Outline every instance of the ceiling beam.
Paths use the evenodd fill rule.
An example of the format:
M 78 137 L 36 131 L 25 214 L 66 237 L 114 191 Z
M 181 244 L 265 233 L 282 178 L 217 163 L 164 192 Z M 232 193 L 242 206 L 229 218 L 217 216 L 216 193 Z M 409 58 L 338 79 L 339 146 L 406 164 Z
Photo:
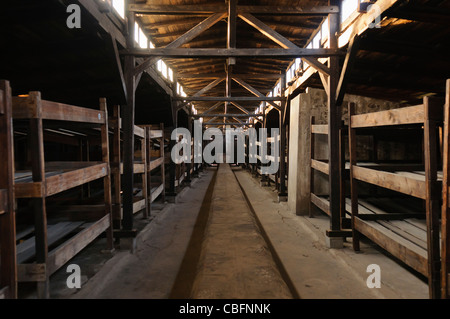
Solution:
M 201 22 L 193 28 L 166 46 L 166 49 L 177 48 L 186 43 L 190 41 L 214 25 L 224 17 L 226 16 L 226 13 L 218 13 L 212 15 L 206 19 Z M 136 68 L 134 74 L 136 75 L 142 72 L 157 61 L 159 58 L 157 55 L 156 57 L 152 57 L 146 60 Z
M 266 97 L 266 96 L 241 79 L 233 77 L 233 80 L 243 87 L 244 88 L 259 98 L 261 98 Z M 269 104 L 270 104 L 275 108 L 279 110 L 281 108 L 276 104 L 274 103 L 270 100 L 268 100 Z
M 178 78 L 195 79 L 197 78 L 206 79 L 222 78 L 226 77 L 226 73 L 216 73 L 218 74 L 210 73 L 178 73 Z M 268 79 L 266 80 L 274 79 L 278 79 L 280 78 L 280 74 L 276 74 L 264 73 L 256 74 L 258 73 L 248 74 L 241 74 L 243 73 L 236 74 L 236 73 L 232 75 L 234 76 L 243 79 Z
M 209 101 L 226 102 L 230 102 L 255 101 L 261 102 L 262 101 L 283 101 L 286 99 L 282 97 L 265 97 L 267 96 L 259 97 L 244 97 L 240 96 L 242 97 L 178 97 L 174 98 L 174 100 L 183 101 Z
M 129 11 L 141 14 L 154 15 L 204 15 L 221 12 L 227 12 L 227 5 L 158 5 L 140 4 L 130 4 L 128 7 Z M 237 6 L 237 11 L 240 13 L 250 13 L 262 15 L 315 15 L 322 16 L 327 15 L 330 13 L 339 13 L 339 6 L 311 6 L 307 7 L 293 6 L 243 6 Z
M 154 49 L 134 49 L 127 51 L 122 51 L 122 54 L 127 55 L 131 55 L 145 57 L 162 57 L 185 58 L 209 58 L 248 57 L 289 57 L 293 58 L 304 57 L 324 57 L 346 55 L 339 49 L 308 49 L 304 48 L 292 49 L 263 49 L 265 48 L 245 49 L 201 48 L 184 49 L 186 48 L 156 48 Z
M 267 25 L 249 13 L 242 13 L 238 16 L 248 24 L 253 27 L 267 37 L 285 49 L 294 49 L 298 48 L 296 45 L 283 36 L 278 33 Z

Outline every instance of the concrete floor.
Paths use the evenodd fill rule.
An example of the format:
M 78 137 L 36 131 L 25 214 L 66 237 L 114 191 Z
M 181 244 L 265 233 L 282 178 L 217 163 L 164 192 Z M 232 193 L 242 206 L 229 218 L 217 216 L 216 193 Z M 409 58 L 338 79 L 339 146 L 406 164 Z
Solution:
M 260 187 L 258 180 L 242 169 L 221 165 L 220 169 L 210 168 L 205 171 L 178 195 L 176 204 L 166 204 L 141 231 L 137 240 L 137 250 L 133 255 L 128 251 L 116 251 L 113 256 L 98 258 L 99 265 L 88 267 L 90 274 L 86 277 L 84 264 L 80 264 L 84 279 L 82 288 L 77 290 L 57 289 L 52 294 L 53 298 L 216 298 L 253 298 L 258 299 L 305 298 L 309 299 L 362 298 L 428 298 L 428 288 L 426 282 L 367 242 L 362 242 L 361 253 L 353 253 L 350 242 L 346 242 L 344 249 L 328 249 L 325 245 L 325 231 L 329 225 L 329 217 L 322 215 L 312 218 L 296 216 L 288 211 L 286 203 L 278 203 L 276 193 L 271 187 Z M 367 288 L 366 281 L 369 274 L 366 270 L 369 264 L 378 264 L 381 269 L 381 288 Z M 55 287 L 68 276 L 62 271 L 51 279 Z M 245 197 L 240 191 L 241 186 L 245 191 Z

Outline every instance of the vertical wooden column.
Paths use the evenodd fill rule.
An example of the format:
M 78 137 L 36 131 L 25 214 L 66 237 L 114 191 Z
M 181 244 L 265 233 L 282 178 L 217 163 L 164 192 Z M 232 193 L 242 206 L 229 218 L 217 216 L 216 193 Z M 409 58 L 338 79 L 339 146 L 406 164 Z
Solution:
M 284 120 L 288 105 L 288 100 L 286 100 L 285 105 L 281 105 L 281 110 L 279 114 L 279 122 L 280 144 L 280 161 L 279 166 L 280 178 L 279 182 L 280 184 L 279 188 L 278 201 L 287 201 L 286 184 L 286 177 L 285 179 L 286 173 L 286 124 Z M 283 74 L 280 79 L 281 83 L 281 96 L 284 96 L 285 91 L 286 87 L 286 76 Z
M 309 144 L 310 150 L 310 158 L 313 159 L 315 158 L 315 134 L 312 133 L 312 129 L 315 124 L 315 117 L 311 115 L 310 120 L 310 133 L 311 131 L 310 138 L 310 146 Z M 311 166 L 310 169 L 310 196 L 315 193 L 315 188 L 314 177 L 315 171 Z M 309 201 L 309 216 L 310 218 L 314 217 L 313 210 L 314 212 L 314 205 L 310 199 Z
M 112 203 L 111 186 L 110 152 L 109 151 L 109 136 L 108 113 L 106 99 L 101 97 L 100 102 L 100 109 L 104 114 L 105 118 L 104 119 L 105 123 L 101 127 L 102 153 L 102 161 L 107 164 L 107 175 L 103 178 L 104 182 L 104 191 L 105 211 L 105 215 L 109 215 L 109 227 L 106 229 L 107 247 L 108 250 L 114 250 L 113 235 Z
M 440 298 L 440 263 L 439 222 L 440 209 L 439 205 L 440 193 L 439 186 L 437 180 L 437 132 L 438 122 L 442 117 L 442 105 L 440 99 L 434 99 L 430 97 L 424 97 L 424 104 L 425 117 L 424 128 L 424 141 L 425 163 L 426 200 L 427 247 L 428 257 L 428 278 L 429 294 L 432 299 Z
M 150 138 L 150 132 L 146 129 L 144 129 L 144 138 L 140 140 L 141 144 L 141 159 L 144 166 L 144 173 L 140 175 L 142 175 L 142 195 L 145 201 L 145 208 L 143 214 L 143 218 L 147 219 L 150 215 L 151 211 L 151 193 L 149 197 L 149 189 L 151 192 L 151 186 L 150 179 L 148 179 L 149 175 L 149 166 L 151 159 L 146 148 L 151 146 L 149 144 Z
M 334 231 L 340 231 L 340 143 L 339 145 L 340 136 L 339 132 L 341 123 L 341 107 L 336 103 L 338 80 L 339 82 L 339 60 L 337 56 L 333 56 L 328 58 L 328 65 L 330 69 L 330 74 L 328 84 L 328 128 L 329 132 L 328 136 L 329 154 L 329 181 L 330 203 L 330 215 L 331 213 L 330 224 L 331 232 L 328 232 L 328 235 L 332 235 Z M 329 27 L 329 41 L 330 49 L 338 49 L 338 44 L 337 33 L 340 27 L 339 14 L 333 13 L 328 15 Z M 342 248 L 342 238 L 327 237 L 327 245 L 334 248 Z M 329 0 L 329 5 L 339 5 L 338 1 L 334 0 Z
M 41 107 L 41 97 L 40 92 L 30 92 L 30 98 L 36 109 L 36 118 L 30 119 L 30 129 L 29 133 L 32 169 L 32 176 L 33 182 L 41 182 L 44 188 L 45 186 L 45 165 L 44 152 L 43 125 Z M 47 230 L 46 199 L 45 196 L 40 198 L 33 198 L 32 201 L 35 219 L 35 236 L 36 258 L 36 263 L 47 265 L 48 255 Z M 37 292 L 38 298 L 49 298 L 49 276 L 46 270 L 44 281 L 37 282 Z
M 114 124 L 113 133 L 113 155 L 112 162 L 113 160 L 112 170 L 114 186 L 113 218 L 113 225 L 114 229 L 121 229 L 122 213 L 122 203 L 121 196 L 122 198 L 121 189 L 122 191 L 121 182 L 121 158 L 120 154 L 121 142 L 121 134 L 120 111 L 120 106 L 115 104 L 113 111 L 113 126 Z
M 151 171 L 150 167 L 151 163 L 151 126 L 147 125 L 148 126 L 144 126 L 145 135 L 146 137 L 145 141 L 146 159 L 147 159 L 145 163 L 146 168 L 146 172 L 145 172 L 147 188 L 145 190 L 145 195 L 148 200 L 146 203 L 148 216 L 151 216 Z M 144 188 L 143 190 L 143 195 L 144 193 Z
M 16 235 L 14 195 L 14 152 L 13 137 L 11 89 L 8 81 L 0 81 L 0 182 L 0 190 L 5 190 L 5 196 L 0 196 L 4 202 L 5 212 L 0 214 L 0 291 L 6 287 L 5 297 L 13 299 L 17 298 L 17 270 L 16 247 Z
M 124 69 L 127 93 L 127 106 L 123 113 L 122 122 L 123 120 L 123 134 L 124 136 L 123 151 L 123 217 L 122 226 L 124 230 L 133 230 L 133 195 L 134 173 L 134 133 L 135 111 L 135 91 L 136 85 L 134 73 L 135 65 L 135 57 L 132 55 L 126 55 Z M 128 27 L 127 46 L 129 50 L 133 49 L 135 45 L 134 35 L 135 21 L 135 16 L 133 12 L 127 12 Z
M 191 157 L 192 153 L 192 147 L 191 142 L 192 144 L 192 139 L 190 139 L 186 142 L 188 142 L 188 146 L 191 151 L 191 153 L 187 159 L 186 165 L 186 169 L 187 173 L 185 181 L 186 184 L 189 185 L 191 181 L 191 177 L 192 159 Z M 190 115 L 192 111 L 193 110 L 189 109 L 188 120 L 187 130 L 188 129 L 190 133 L 191 138 L 193 136 L 192 127 L 192 116 Z
M 350 176 L 351 198 L 351 215 L 352 237 L 352 244 L 355 251 L 360 251 L 360 237 L 359 233 L 355 229 L 355 217 L 357 217 L 359 213 L 358 208 L 358 196 L 357 181 L 354 177 L 353 168 L 357 163 L 356 150 L 357 145 L 356 142 L 356 131 L 352 127 L 351 123 L 352 115 L 354 115 L 356 106 L 355 103 L 349 103 L 348 109 L 349 111 L 349 118 L 348 122 L 349 134 L 349 142 L 350 164 Z
M 441 241 L 442 245 L 441 252 L 441 268 L 442 266 L 441 274 L 441 297 L 446 299 L 450 298 L 449 284 L 450 262 L 450 219 L 449 198 L 448 194 L 450 183 L 449 179 L 450 175 L 449 155 L 450 149 L 449 150 L 450 142 L 449 136 L 450 132 L 449 128 L 450 122 L 450 78 L 446 83 L 446 97 L 444 113 L 443 147 L 443 170 L 442 193 L 442 198 L 443 202 L 442 206 L 441 225 Z
M 165 160 L 164 162 L 165 157 L 165 153 L 164 146 L 165 142 L 164 135 L 164 123 L 161 123 L 160 125 L 160 129 L 162 133 L 162 137 L 160 139 L 160 157 L 164 158 L 163 159 L 163 162 L 160 168 L 161 172 L 161 181 L 163 186 L 163 190 L 161 195 L 162 197 L 162 201 L 165 202 L 165 196 L 166 192 L 165 187 L 166 184 L 165 179 Z M 149 183 L 151 189 L 151 185 L 149 181 Z

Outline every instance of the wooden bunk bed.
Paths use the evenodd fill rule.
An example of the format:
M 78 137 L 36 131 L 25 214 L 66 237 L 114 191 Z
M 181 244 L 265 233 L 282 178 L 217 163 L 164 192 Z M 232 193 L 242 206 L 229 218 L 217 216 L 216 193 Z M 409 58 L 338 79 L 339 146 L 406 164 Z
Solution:
M 0 164 L 0 203 L 0 299 L 13 299 L 17 298 L 17 269 L 15 236 L 16 238 L 15 219 L 14 194 L 14 155 L 11 151 L 13 147 L 12 110 L 11 89 L 8 81 L 1 80 L 0 83 Z
M 147 138 L 146 138 L 147 160 L 147 182 L 149 186 L 147 191 L 147 195 L 149 199 L 148 206 L 149 213 L 151 214 L 151 205 L 160 195 L 164 203 L 165 199 L 165 153 L 164 146 L 165 148 L 164 133 L 164 124 L 162 123 L 157 127 L 154 125 L 147 125 L 142 127 L 146 133 Z
M 314 116 L 312 116 L 310 120 L 310 174 L 310 198 L 309 217 L 313 217 L 314 206 L 316 207 L 331 217 L 330 207 L 328 195 L 320 194 L 316 193 L 315 176 L 316 172 L 329 176 L 329 167 L 328 160 L 320 159 L 316 159 L 316 136 L 328 136 L 329 129 L 327 124 L 316 124 Z M 339 211 L 340 219 L 340 225 L 341 231 L 327 231 L 327 235 L 331 236 L 335 235 L 339 237 L 351 237 L 352 233 L 350 229 L 350 220 L 348 219 L 347 212 L 349 212 L 349 208 L 346 204 L 346 191 L 345 182 L 349 174 L 349 170 L 346 166 L 345 159 L 344 138 L 346 134 L 346 127 L 342 124 L 339 131 L 340 155 L 340 207 Z
M 450 79 L 448 79 L 446 83 L 446 95 L 444 119 L 444 127 L 443 134 L 444 138 L 443 143 L 443 165 L 442 198 L 441 233 L 441 239 L 442 237 L 441 246 L 442 272 L 441 279 L 442 277 L 441 286 L 441 297 L 446 299 L 450 298 L 450 241 L 450 202 L 449 198 L 450 174 L 450 140 L 449 136 L 450 132 Z
M 354 103 L 349 104 L 349 141 L 350 163 L 351 205 L 351 216 L 353 235 L 353 247 L 357 252 L 360 248 L 360 234 L 365 236 L 400 260 L 428 278 L 430 298 L 439 298 L 440 290 L 439 215 L 439 205 L 440 193 L 438 167 L 438 127 L 442 121 L 443 115 L 443 103 L 440 99 L 425 97 L 421 105 L 356 115 Z M 416 168 L 408 169 L 408 165 L 389 165 L 377 167 L 365 167 L 357 164 L 356 139 L 358 130 L 369 129 L 396 129 L 419 130 L 423 131 L 423 146 L 424 164 L 421 171 Z M 358 199 L 358 180 L 396 193 L 408 195 L 408 198 L 416 198 L 423 201 L 425 205 L 424 211 L 419 212 L 415 209 L 408 209 L 408 199 L 399 202 L 392 198 L 387 204 L 387 209 L 366 201 Z
M 19 208 L 25 200 L 24 213 L 32 213 L 26 225 L 16 234 L 17 246 L 18 282 L 37 282 L 37 297 L 48 298 L 50 294 L 49 287 L 49 277 L 101 234 L 106 233 L 108 251 L 113 249 L 111 188 L 109 158 L 108 122 L 106 99 L 100 99 L 100 110 L 91 109 L 43 100 L 39 92 L 31 92 L 27 95 L 12 98 L 12 104 L 15 134 L 27 135 L 31 165 L 27 164 L 28 170 L 15 170 L 15 199 L 19 201 Z M 93 135 L 99 143 L 101 161 L 76 161 L 54 162 L 44 161 L 47 155 L 44 151 L 44 132 L 50 131 L 63 133 L 79 131 L 85 136 Z M 69 219 L 62 211 L 50 217 L 47 205 L 49 199 L 91 182 L 103 180 L 102 192 L 104 200 L 100 211 L 91 211 L 85 207 L 79 207 L 80 215 L 76 206 L 70 208 L 74 213 Z M 11 148 L 9 152 L 15 152 Z
M 148 180 L 147 179 L 148 174 L 147 157 L 147 133 L 143 128 L 134 125 L 135 146 L 135 150 L 133 167 L 134 173 L 140 180 L 135 182 L 133 204 L 133 214 L 143 211 L 143 218 L 148 218 L 149 214 Z M 113 221 L 115 229 L 121 229 L 121 222 L 123 217 L 122 194 L 121 175 L 123 175 L 122 143 L 123 141 L 122 120 L 120 116 L 120 106 L 115 105 L 112 118 L 110 121 L 110 125 L 113 130 L 112 147 L 112 160 L 111 167 L 113 179 L 114 192 L 113 201 Z

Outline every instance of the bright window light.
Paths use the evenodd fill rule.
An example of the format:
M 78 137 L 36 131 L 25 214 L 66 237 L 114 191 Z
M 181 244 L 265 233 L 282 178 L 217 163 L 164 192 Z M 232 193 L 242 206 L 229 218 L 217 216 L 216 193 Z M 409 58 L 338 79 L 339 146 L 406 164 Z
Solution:
M 112 5 L 113 7 L 119 15 L 120 17 L 124 19 L 125 17 L 125 5 L 124 0 L 112 0 Z
M 321 27 L 322 39 L 328 39 L 329 35 L 329 31 L 328 18 L 326 18 L 324 22 L 323 22 Z
M 361 1 L 359 0 L 343 0 L 341 4 L 341 21 L 344 22 L 351 14 L 357 10 L 358 5 L 358 1 Z
M 173 81 L 173 70 L 170 68 L 168 68 L 168 71 L 169 79 L 172 83 Z
M 166 78 L 167 80 L 168 74 L 167 66 L 164 61 L 161 62 L 162 66 L 162 70 L 161 72 L 165 79 Z
M 295 63 L 295 70 L 298 70 L 300 67 L 301 62 L 301 58 L 296 58 Z
M 134 33 L 134 38 L 137 43 L 139 43 L 139 29 L 140 29 L 138 24 L 136 23 L 138 22 L 135 22 Z
M 144 49 L 148 48 L 148 40 L 147 36 L 146 36 L 141 28 L 139 28 L 139 46 Z
M 160 72 L 162 72 L 162 63 L 163 61 L 162 60 L 158 60 L 157 63 L 157 70 Z
M 316 49 L 320 48 L 321 35 L 321 31 L 319 31 L 313 39 L 312 42 L 312 46 L 315 50 Z
M 156 48 L 155 47 L 153 43 L 154 42 L 149 41 L 149 47 L 152 49 Z

